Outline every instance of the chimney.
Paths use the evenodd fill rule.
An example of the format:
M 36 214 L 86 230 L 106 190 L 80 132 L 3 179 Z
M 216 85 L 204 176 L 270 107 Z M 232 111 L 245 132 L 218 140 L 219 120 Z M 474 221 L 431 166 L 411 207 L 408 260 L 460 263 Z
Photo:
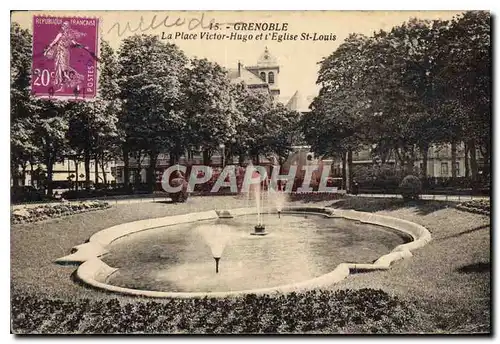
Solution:
M 241 64 L 239 60 L 238 63 L 238 77 L 241 77 Z

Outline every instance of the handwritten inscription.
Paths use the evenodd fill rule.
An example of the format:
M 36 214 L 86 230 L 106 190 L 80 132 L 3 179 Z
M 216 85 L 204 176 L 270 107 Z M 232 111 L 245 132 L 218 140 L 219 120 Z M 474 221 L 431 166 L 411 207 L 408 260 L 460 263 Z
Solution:
M 208 21 L 205 17 L 205 13 L 202 13 L 200 17 L 186 18 L 165 16 L 163 19 L 158 19 L 158 15 L 154 15 L 151 19 L 145 19 L 142 15 L 138 23 L 132 23 L 127 21 L 123 27 L 121 23 L 117 22 L 107 31 L 110 33 L 115 29 L 119 37 L 120 37 L 127 33 L 145 32 L 149 30 L 155 30 L 161 27 L 166 28 L 187 26 L 187 30 L 208 29 L 217 21 L 213 18 Z

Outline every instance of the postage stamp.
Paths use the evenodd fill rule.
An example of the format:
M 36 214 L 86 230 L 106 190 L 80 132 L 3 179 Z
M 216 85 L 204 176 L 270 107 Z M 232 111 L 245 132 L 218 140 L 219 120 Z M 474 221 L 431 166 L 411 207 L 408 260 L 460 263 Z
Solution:
M 39 16 L 33 16 L 33 48 L 31 88 L 33 96 L 45 98 L 66 99 L 70 98 L 83 99 L 91 99 L 97 96 L 97 72 L 99 41 L 99 18 L 73 17 Z

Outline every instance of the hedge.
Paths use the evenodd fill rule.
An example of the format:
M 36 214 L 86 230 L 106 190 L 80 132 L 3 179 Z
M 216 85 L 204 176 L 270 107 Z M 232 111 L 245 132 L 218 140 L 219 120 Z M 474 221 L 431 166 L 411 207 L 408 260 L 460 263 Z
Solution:
M 87 299 L 66 301 L 13 293 L 12 302 L 12 330 L 16 333 L 91 333 L 100 334 L 123 333 L 298 333 L 324 331 L 328 333 L 347 332 L 391 333 L 404 331 L 410 324 L 415 312 L 414 307 L 381 290 L 367 289 L 358 290 L 314 291 L 309 292 L 259 296 L 252 294 L 243 297 L 219 299 L 212 298 L 194 299 L 170 299 L 159 301 L 138 301 L 127 303 L 121 303 L 116 299 L 93 301 Z

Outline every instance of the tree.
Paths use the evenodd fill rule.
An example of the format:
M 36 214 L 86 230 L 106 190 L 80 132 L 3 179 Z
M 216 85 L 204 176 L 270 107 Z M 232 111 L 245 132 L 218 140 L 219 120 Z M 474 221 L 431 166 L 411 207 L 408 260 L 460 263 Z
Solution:
M 34 121 L 33 116 L 39 110 L 37 104 L 30 95 L 31 65 L 31 46 L 32 37 L 28 30 L 23 29 L 16 23 L 11 23 L 11 76 L 10 80 L 11 122 L 10 132 L 11 138 L 11 175 L 14 185 L 18 185 L 20 178 L 24 185 L 25 179 L 25 172 L 27 161 L 32 166 L 39 151 L 33 140 Z M 21 167 L 22 173 L 18 174 Z
M 276 154 L 280 163 L 282 165 L 292 151 L 292 146 L 301 142 L 302 137 L 300 128 L 301 114 L 296 111 L 289 110 L 280 103 L 274 103 L 269 114 L 268 121 L 263 123 L 266 127 L 268 131 L 266 136 L 267 140 L 267 147 L 263 151 L 265 153 Z
M 231 139 L 230 150 L 234 155 L 238 155 L 240 164 L 242 164 L 246 157 L 250 157 L 258 164 L 260 155 L 275 156 L 281 163 L 286 158 L 291 151 L 292 144 L 300 133 L 299 123 L 300 113 L 286 109 L 282 104 L 274 102 L 270 94 L 249 89 L 244 83 L 233 84 L 232 96 L 236 103 L 236 107 L 240 115 L 239 120 L 236 125 L 236 135 Z
M 352 178 L 352 152 L 360 148 L 366 141 L 367 129 L 369 129 L 367 111 L 372 106 L 366 92 L 360 85 L 362 80 L 360 70 L 367 66 L 366 57 L 364 51 L 369 42 L 367 37 L 353 34 L 348 37 L 343 44 L 329 56 L 320 62 L 320 69 L 317 82 L 321 87 L 319 95 L 314 99 L 311 105 L 312 112 L 304 116 L 302 122 L 305 140 L 311 144 L 313 150 L 321 155 L 334 157 L 339 155 L 343 160 L 344 171 L 348 170 L 351 176 L 343 176 L 346 187 L 349 191 Z M 375 111 L 374 116 L 379 115 Z
M 100 70 L 99 79 L 100 90 L 99 95 L 99 100 L 103 103 L 101 116 L 106 122 L 98 133 L 96 151 L 96 169 L 99 160 L 103 174 L 103 182 L 107 184 L 105 166 L 111 159 L 118 158 L 119 146 L 122 142 L 123 135 L 118 129 L 118 117 L 121 112 L 122 103 L 119 97 L 120 93 L 119 85 L 117 79 L 119 68 L 118 62 L 115 53 L 107 41 L 102 40 L 100 50 L 101 54 L 99 66 Z
M 304 117 L 302 122 L 305 138 L 317 152 L 333 155 L 344 150 L 350 151 L 366 144 L 374 145 L 372 152 L 382 157 L 382 162 L 393 151 L 399 164 L 406 169 L 407 174 L 412 172 L 419 153 L 424 159 L 422 175 L 426 175 L 427 150 L 431 144 L 452 144 L 452 160 L 456 160 L 456 144 L 463 139 L 471 156 L 471 170 L 475 169 L 475 146 L 479 144 L 488 164 L 490 153 L 490 86 L 491 82 L 489 44 L 490 18 L 488 12 L 468 12 L 450 21 L 425 21 L 414 19 L 395 27 L 388 32 L 380 31 L 368 37 L 353 34 L 321 63 L 318 80 L 322 90 L 312 103 L 312 113 Z M 349 152 L 346 160 L 350 161 Z
M 34 115 L 33 136 L 33 142 L 39 149 L 39 159 L 47 167 L 47 194 L 52 196 L 53 167 L 55 163 L 63 160 L 67 149 L 66 134 L 68 127 L 68 122 L 67 111 L 71 108 L 73 104 L 64 101 L 38 100 L 39 105 L 37 113 Z
M 187 61 L 185 55 L 174 44 L 164 43 L 155 35 L 134 35 L 123 40 L 118 55 L 118 61 L 120 68 L 118 75 L 123 109 L 120 119 L 120 128 L 125 135 L 123 150 L 125 169 L 125 182 L 128 183 L 128 158 L 130 151 L 146 150 L 149 157 L 149 166 L 147 176 L 149 191 L 153 190 L 155 178 L 155 170 L 158 153 L 161 149 L 169 150 L 177 143 L 176 139 L 180 134 L 185 122 L 181 108 L 181 77 Z
M 211 62 L 206 59 L 198 59 L 194 58 L 183 76 L 183 98 L 189 142 L 194 146 L 203 148 L 203 161 L 205 165 L 209 165 L 213 151 L 221 144 L 229 145 L 236 132 L 236 125 L 242 120 L 232 94 L 232 86 L 225 69 L 216 63 Z
M 447 105 L 451 112 L 456 114 L 458 123 L 461 127 L 461 136 L 466 143 L 471 155 L 470 165 L 473 179 L 477 181 L 478 177 L 478 168 L 476 158 L 476 146 L 480 149 L 486 167 L 490 166 L 491 146 L 491 53 L 490 44 L 491 18 L 489 12 L 483 11 L 469 11 L 453 19 L 448 33 L 446 46 L 441 48 L 447 53 L 446 64 L 443 68 L 441 82 L 443 86 L 448 91 L 447 95 L 448 99 Z
M 68 143 L 77 156 L 84 156 L 85 176 L 86 187 L 90 188 L 90 162 L 92 157 L 94 157 L 97 171 L 98 156 L 110 150 L 108 145 L 113 143 L 117 136 L 117 130 L 116 125 L 117 119 L 115 114 L 111 112 L 112 108 L 107 101 L 98 98 L 91 101 L 84 101 L 73 104 L 68 111 L 69 123 L 67 134 Z

